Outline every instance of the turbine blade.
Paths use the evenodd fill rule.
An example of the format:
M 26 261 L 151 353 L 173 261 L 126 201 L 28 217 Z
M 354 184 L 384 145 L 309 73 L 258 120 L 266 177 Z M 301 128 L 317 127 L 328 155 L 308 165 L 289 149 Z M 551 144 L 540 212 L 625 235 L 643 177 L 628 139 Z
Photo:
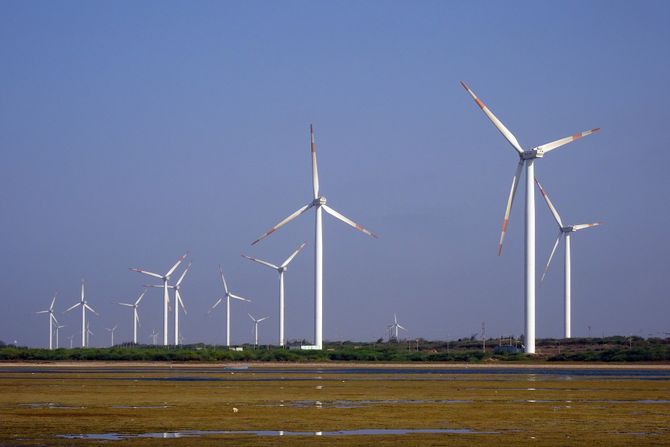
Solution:
M 562 236 L 563 236 L 563 232 L 561 230 L 558 235 L 556 239 L 555 243 L 553 247 L 541 278 L 541 283 L 542 283 L 549 269 L 552 260 L 558 245 Z
M 265 317 L 258 319 L 257 322 L 259 323 L 269 318 L 270 317 Z
M 462 85 L 494 125 L 507 140 L 518 153 L 522 155 L 523 150 L 518 142 L 516 138 L 498 119 L 488 108 L 475 94 L 462 80 L 461 83 Z
M 166 274 L 166 275 L 164 276 L 169 277 L 174 271 L 181 263 L 186 257 L 188 254 L 188 252 L 187 252 L 179 258 L 175 264 L 172 267 Z
M 253 261 L 271 268 L 277 270 L 279 267 L 266 261 L 265 261 L 255 258 L 242 254 L 242 257 L 246 258 Z
M 305 247 L 306 243 L 307 242 L 303 242 L 281 265 L 282 268 L 286 267 L 301 250 Z
M 56 324 L 57 326 L 59 323 L 54 314 L 52 313 L 51 312 L 50 318 L 53 319 L 53 320 Z
M 36 314 L 50 313 L 50 310 L 43 310 L 41 311 L 37 311 Z
M 315 200 L 319 197 L 319 183 L 317 163 L 314 133 L 312 124 L 310 124 L 310 141 L 311 147 L 312 169 L 313 191 Z
M 231 298 L 239 300 L 248 302 L 252 302 L 251 299 L 249 299 L 235 295 L 231 293 L 229 295 Z
M 132 304 L 126 303 L 122 303 L 120 302 L 116 304 L 118 304 L 124 306 L 130 307 L 134 307 L 134 305 Z
M 146 284 L 142 286 L 148 289 L 149 288 L 158 288 L 162 289 L 166 286 L 162 285 L 148 285 Z M 167 288 L 169 289 L 174 287 L 175 286 L 168 285 Z
M 602 224 L 602 222 L 595 222 L 593 223 L 587 224 L 583 224 L 573 225 L 573 230 L 576 231 L 584 229 L 593 227 L 598 226 Z
M 54 296 L 52 300 L 51 304 L 49 308 L 50 310 L 54 310 L 53 309 L 55 302 L 56 296 Z
M 207 314 L 211 313 L 222 301 L 222 297 L 221 299 L 220 297 L 208 311 Z
M 135 302 L 135 306 L 139 305 L 140 302 L 146 293 L 147 291 L 146 287 L 144 290 Z
M 62 313 L 65 313 L 81 305 L 83 303 L 79 302 L 69 308 Z
M 181 298 L 181 296 L 178 290 L 177 290 L 175 294 L 176 294 L 176 301 L 178 305 L 180 305 L 185 315 L 187 312 L 184 304 Z
M 498 256 L 500 256 L 502 252 L 502 248 L 509 221 L 510 216 L 513 203 L 522 169 L 524 164 L 523 160 L 520 160 L 517 166 L 516 171 L 513 178 L 511 187 L 510 192 L 507 203 L 502 227 L 500 239 L 499 241 Z
M 408 330 L 404 327 L 398 324 L 397 326 L 399 329 L 407 331 Z
M 163 276 L 152 272 L 145 271 L 141 269 L 135 268 L 130 268 L 130 270 L 150 276 L 161 279 L 163 279 Z
M 191 267 L 192 263 L 190 261 L 188 265 L 178 280 L 176 284 L 176 286 L 179 286 L 185 277 Z
M 298 216 L 306 211 L 314 205 L 313 203 L 309 203 L 296 211 L 281 221 L 257 239 L 250 245 L 254 245 L 263 239 L 271 234 L 278 229 Z
M 376 234 L 366 229 L 338 212 L 331 208 L 326 205 L 322 205 L 322 207 L 327 213 L 358 230 L 375 238 L 379 238 Z
M 225 293 L 228 294 L 228 288 L 223 272 L 221 265 L 219 265 L 220 271 L 220 275 L 224 288 Z
M 85 308 L 92 312 L 96 315 L 99 316 L 99 314 L 90 306 L 88 304 L 84 304 Z
M 257 322 L 257 321 L 252 315 L 248 313 L 248 315 L 252 321 Z
M 535 177 L 535 181 L 539 189 L 555 220 L 560 228 L 562 228 L 563 224 L 559 214 L 551 201 L 548 196 L 548 195 L 539 182 Z
M 581 138 L 587 136 L 600 130 L 598 127 L 593 129 L 589 130 L 578 133 L 546 144 L 537 147 L 538 150 L 541 150 L 547 153 L 557 148 Z

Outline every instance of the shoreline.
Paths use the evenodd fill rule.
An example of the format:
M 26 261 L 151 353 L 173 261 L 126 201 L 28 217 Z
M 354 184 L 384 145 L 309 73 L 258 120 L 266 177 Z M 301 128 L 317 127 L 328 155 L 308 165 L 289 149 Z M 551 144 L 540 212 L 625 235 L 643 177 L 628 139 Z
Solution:
M 429 363 L 347 362 L 211 362 L 176 362 L 158 361 L 154 362 L 144 361 L 83 361 L 79 362 L 65 361 L 27 361 L 23 362 L 0 362 L 0 368 L 20 368 L 28 366 L 35 368 L 113 368 L 150 367 L 158 369 L 183 369 L 208 368 L 225 370 L 234 369 L 274 368 L 311 369 L 315 368 L 324 369 L 367 369 L 371 368 L 388 369 L 455 369 L 513 369 L 517 370 L 530 369 L 562 370 L 569 369 L 596 370 L 670 370 L 670 363 L 597 363 L 593 362 L 555 363 L 543 362 L 537 363 Z

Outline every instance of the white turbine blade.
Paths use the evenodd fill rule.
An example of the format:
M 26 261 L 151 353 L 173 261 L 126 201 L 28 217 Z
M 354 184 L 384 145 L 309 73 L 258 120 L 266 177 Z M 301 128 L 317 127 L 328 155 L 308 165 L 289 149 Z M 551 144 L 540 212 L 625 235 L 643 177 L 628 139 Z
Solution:
M 253 241 L 251 245 L 254 245 L 260 241 L 274 232 L 281 227 L 309 209 L 313 206 L 313 203 L 309 203 L 296 211 L 284 219 L 267 231 L 264 234 L 254 241 Z
M 603 223 L 601 222 L 595 222 L 593 223 L 587 224 L 583 224 L 573 225 L 573 230 L 576 231 L 601 225 Z
M 408 330 L 404 327 L 398 324 L 397 326 L 399 329 L 407 331 Z
M 99 314 L 90 306 L 88 304 L 84 304 L 85 308 L 92 312 L 96 315 L 99 316 Z
M 542 283 L 549 269 L 550 265 L 561 238 L 563 234 L 562 230 L 558 235 L 556 239 L 555 243 L 553 247 L 541 278 L 541 283 Z
M 146 287 L 145 289 L 138 298 L 135 302 L 135 306 L 139 305 L 140 302 L 146 293 L 147 291 Z
M 62 313 L 64 313 L 69 311 L 83 304 L 80 302 L 77 303 L 69 308 Z
M 52 311 L 48 310 L 43 310 L 41 311 L 37 311 L 36 314 L 50 313 Z
M 488 108 L 475 94 L 462 80 L 461 83 L 462 85 L 490 120 L 513 147 L 519 154 L 523 154 L 523 150 L 518 142 L 516 138 L 498 119 Z
M 542 150 L 546 153 L 564 145 L 572 142 L 583 137 L 587 136 L 600 130 L 598 127 L 593 129 L 589 130 L 578 133 L 546 144 L 537 147 L 538 150 Z
M 53 308 L 55 303 L 56 295 L 53 298 L 50 306 L 49 309 L 53 311 Z
M 139 313 L 135 313 L 135 321 L 136 321 L 138 326 L 141 326 L 140 322 Z
M 184 304 L 181 298 L 181 296 L 178 289 L 176 292 L 175 292 L 177 305 L 180 305 L 184 313 L 187 314 L 187 312 Z
M 266 261 L 265 261 L 255 258 L 242 254 L 242 257 L 246 258 L 253 261 L 271 268 L 277 270 L 279 267 Z
M 169 277 L 174 271 L 181 263 L 186 257 L 188 254 L 188 252 L 187 252 L 179 258 L 175 264 L 172 267 L 166 274 L 166 275 L 164 276 Z
M 132 304 L 126 303 L 122 303 L 120 302 L 116 304 L 118 304 L 124 306 L 130 307 L 134 307 L 134 305 Z
M 314 133 L 312 124 L 310 124 L 310 144 L 311 148 L 312 168 L 313 191 L 315 200 L 319 197 L 319 183 L 317 163 Z
M 502 227 L 501 234 L 499 241 L 498 256 L 500 256 L 502 252 L 503 243 L 510 217 L 512 207 L 515 196 L 524 162 L 521 160 L 518 164 L 513 178 L 511 187 L 510 192 L 507 203 Z
M 548 196 L 548 195 L 539 182 L 536 177 L 535 181 L 538 187 L 554 218 L 560 228 L 562 228 L 563 224 L 559 214 L 551 201 Z
M 331 208 L 326 205 L 322 205 L 322 207 L 327 213 L 358 230 L 375 238 L 379 238 L 376 234 L 366 229 L 360 225 Z
M 50 317 L 56 324 L 57 326 L 59 323 L 54 314 L 52 313 L 51 312 Z
M 178 280 L 176 284 L 176 286 L 179 286 L 185 277 L 191 267 L 192 263 L 190 261 L 187 267 L 182 274 Z
M 287 266 L 300 251 L 305 247 L 306 243 L 307 242 L 303 242 L 281 265 L 282 268 Z
M 135 268 L 130 268 L 130 270 L 150 276 L 161 279 L 163 279 L 163 276 L 152 272 L 145 271 L 141 269 Z
M 221 265 L 219 265 L 220 271 L 220 275 L 224 288 L 225 293 L 228 294 L 228 288 Z
M 257 321 L 252 315 L 248 313 L 248 315 L 252 321 L 256 323 Z
M 142 286 L 146 288 L 158 288 L 162 289 L 167 286 L 161 285 L 148 285 L 146 284 Z M 175 287 L 171 285 L 167 285 L 168 290 Z
M 214 304 L 208 311 L 207 313 L 209 314 L 210 313 L 222 302 L 223 298 L 219 298 Z
M 257 322 L 259 323 L 269 318 L 270 317 L 265 317 L 258 319 Z
M 252 300 L 250 299 L 244 298 L 237 295 L 235 295 L 231 293 L 229 293 L 229 295 L 231 298 L 239 300 L 248 302 L 252 302 Z

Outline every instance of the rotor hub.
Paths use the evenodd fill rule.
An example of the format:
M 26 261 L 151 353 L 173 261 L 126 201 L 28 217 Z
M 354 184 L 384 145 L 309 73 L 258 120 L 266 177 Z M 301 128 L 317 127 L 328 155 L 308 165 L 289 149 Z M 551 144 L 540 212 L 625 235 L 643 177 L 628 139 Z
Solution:
M 316 206 L 321 206 L 326 204 L 327 203 L 327 199 L 325 197 L 321 196 L 315 199 L 314 198 L 313 205 Z

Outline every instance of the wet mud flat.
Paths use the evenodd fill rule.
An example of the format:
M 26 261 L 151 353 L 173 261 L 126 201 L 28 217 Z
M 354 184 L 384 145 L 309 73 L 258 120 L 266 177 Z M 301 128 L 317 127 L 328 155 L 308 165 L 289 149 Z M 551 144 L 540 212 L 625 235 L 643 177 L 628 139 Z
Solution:
M 264 365 L 199 366 L 106 364 L 97 366 L 57 365 L 0 365 L 0 445 L 98 445 L 115 446 L 172 445 L 191 446 L 228 445 L 243 446 L 282 445 L 530 445 L 670 445 L 670 370 L 666 368 L 534 368 L 420 367 L 353 367 L 349 365 L 321 365 L 268 367 Z

